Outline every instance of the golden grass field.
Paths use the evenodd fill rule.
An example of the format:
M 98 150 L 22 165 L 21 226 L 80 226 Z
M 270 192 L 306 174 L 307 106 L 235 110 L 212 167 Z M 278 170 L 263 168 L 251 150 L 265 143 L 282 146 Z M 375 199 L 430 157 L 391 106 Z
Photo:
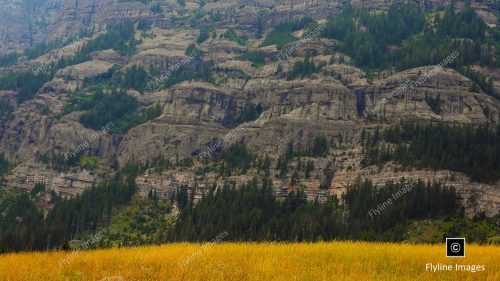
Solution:
M 333 242 L 331 243 L 297 244 L 277 244 L 273 243 L 255 244 L 244 243 L 205 244 L 172 244 L 164 246 L 114 249 L 80 252 L 68 260 L 68 252 L 6 254 L 0 256 L 0 280 L 34 280 L 99 280 L 106 281 L 141 280 L 254 280 L 258 281 L 277 280 L 289 281 L 296 280 L 477 280 L 500 280 L 500 246 L 487 246 L 467 245 L 465 258 L 445 258 L 445 245 L 421 245 L 349 242 Z M 485 264 L 486 270 L 482 272 L 446 272 L 432 273 L 425 270 L 426 262 L 450 264 Z M 61 266 L 58 262 L 66 258 L 67 262 Z

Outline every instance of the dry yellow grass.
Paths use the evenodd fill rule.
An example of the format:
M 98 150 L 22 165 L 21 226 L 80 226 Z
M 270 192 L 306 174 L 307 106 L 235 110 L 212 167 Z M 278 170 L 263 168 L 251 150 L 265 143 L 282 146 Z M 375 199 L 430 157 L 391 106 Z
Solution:
M 476 280 L 500 280 L 500 247 L 467 245 L 466 258 L 445 258 L 444 245 L 411 245 L 367 243 L 335 242 L 333 243 L 298 244 L 224 244 L 205 246 L 198 244 L 173 244 L 165 246 L 101 250 L 80 252 L 63 265 L 59 265 L 59 261 L 67 257 L 68 253 L 62 252 L 40 253 L 25 253 L 0 255 L 0 280 L 28 280 L 32 281 L 59 280 L 188 280 L 256 280 L 260 281 L 275 280 L 291 281 L 296 280 Z M 426 270 L 426 263 L 439 263 L 446 264 L 485 264 L 486 270 L 482 272 L 444 272 L 432 273 Z

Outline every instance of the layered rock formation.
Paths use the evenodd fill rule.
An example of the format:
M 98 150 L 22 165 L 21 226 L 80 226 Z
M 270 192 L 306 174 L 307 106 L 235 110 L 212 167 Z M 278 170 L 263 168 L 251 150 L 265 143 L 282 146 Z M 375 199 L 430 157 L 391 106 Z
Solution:
M 338 144 L 339 149 L 326 158 L 313 159 L 316 168 L 311 178 L 293 185 L 271 173 L 276 194 L 281 197 L 289 190 L 304 188 L 309 199 L 324 198 L 329 195 L 339 195 L 359 176 L 371 178 L 377 185 L 388 179 L 404 177 L 409 179 L 438 180 L 457 187 L 470 214 L 484 211 L 493 216 L 499 209 L 500 184 L 481 184 L 472 182 L 464 175 L 447 171 L 420 171 L 396 172 L 390 165 L 378 173 L 373 167 L 361 168 L 359 164 L 361 153 L 355 141 L 361 130 L 397 123 L 401 120 L 438 121 L 453 124 L 500 124 L 500 101 L 481 91 L 472 92 L 472 81 L 454 70 L 423 67 L 396 73 L 386 72 L 371 81 L 363 70 L 352 65 L 349 57 L 329 51 L 339 41 L 318 39 L 299 46 L 294 57 L 270 61 L 279 54 L 274 45 L 258 49 L 266 59 L 266 65 L 259 67 L 238 59 L 239 55 L 251 52 L 260 44 L 250 40 L 245 47 L 221 37 L 226 28 L 237 26 L 240 34 L 255 32 L 255 24 L 260 16 L 268 27 L 293 16 L 309 15 L 321 20 L 337 11 L 341 1 L 242 1 L 207 1 L 201 11 L 221 18 L 214 24 L 216 35 L 200 45 L 202 56 L 185 63 L 189 72 L 204 64 L 214 63 L 214 82 L 186 81 L 164 90 L 139 93 L 130 89 L 129 94 L 137 98 L 142 107 L 160 104 L 161 116 L 135 127 L 123 135 L 102 134 L 84 149 L 84 155 L 98 157 L 100 167 L 122 166 L 131 161 L 146 163 L 161 155 L 173 162 L 186 157 L 196 157 L 201 150 L 227 135 L 232 136 L 221 148 L 242 140 L 252 152 L 260 157 L 267 155 L 277 160 L 291 141 L 299 150 L 308 147 L 317 135 L 324 135 L 331 144 Z M 92 60 L 60 69 L 51 81 L 47 82 L 32 100 L 17 105 L 15 91 L 0 91 L 0 102 L 7 101 L 12 105 L 12 119 L 0 120 L 0 153 L 18 166 L 7 179 L 8 186 L 30 189 L 35 182 L 42 181 L 61 194 L 72 195 L 79 193 L 94 181 L 105 177 L 104 173 L 91 173 L 83 169 L 63 173 L 53 171 L 40 163 L 40 157 L 51 153 L 64 154 L 98 132 L 84 127 L 79 121 L 80 112 L 73 112 L 59 118 L 71 96 L 85 81 L 113 75 L 108 71 L 115 65 L 121 66 L 120 73 L 133 64 L 141 64 L 146 69 L 165 73 L 184 61 L 186 47 L 197 39 L 204 17 L 192 21 L 182 15 L 200 7 L 190 0 L 183 9 L 174 1 L 153 1 L 148 5 L 131 1 L 34 1 L 0 2 L 0 49 L 24 48 L 34 43 L 76 34 L 83 28 L 94 27 L 96 31 L 102 30 L 106 24 L 124 18 L 149 21 L 153 26 L 150 37 L 144 37 L 135 55 L 123 56 L 112 50 L 91 53 Z M 149 173 L 137 179 L 139 191 L 145 195 L 152 189 L 160 190 L 162 197 L 168 198 L 177 187 L 185 185 L 201 194 L 209 185 L 222 186 L 223 182 L 213 174 L 201 179 L 193 172 L 194 168 L 186 171 L 170 171 L 164 174 Z M 324 65 L 321 71 L 306 78 L 291 77 L 294 64 L 312 47 L 318 54 L 311 58 L 313 62 Z M 62 56 L 71 55 L 75 50 L 58 49 L 38 58 L 8 67 L 0 71 L 28 71 Z M 258 118 L 244 123 L 242 129 L 236 128 L 238 118 L 245 109 L 257 106 L 262 110 Z M 398 87 L 429 72 L 434 73 L 417 87 L 392 95 Z M 392 1 L 353 1 L 353 5 L 384 10 Z M 374 124 L 364 120 L 363 111 L 376 107 L 374 114 L 382 118 L 382 124 Z M 498 9 L 493 1 L 475 1 L 475 8 L 488 12 Z M 433 10 L 446 1 L 421 1 L 423 9 Z M 230 179 L 242 184 L 256 175 L 250 173 Z M 499 77 L 495 70 L 476 67 L 477 71 Z M 20 17 L 26 19 L 28 11 L 40 15 L 26 20 L 14 20 Z M 12 19 L 11 28 L 4 28 L 5 19 Z M 151 8 L 159 3 L 164 15 Z M 23 7 L 29 3 L 32 10 Z
M 0 50 L 22 50 L 37 43 L 51 41 L 78 34 L 84 30 L 102 31 L 107 24 L 126 19 L 134 21 L 142 20 L 163 28 L 188 27 L 194 22 L 189 18 L 184 17 L 185 11 L 193 11 L 199 8 L 198 1 L 187 1 L 184 7 L 180 6 L 176 0 L 155 0 L 146 5 L 140 1 L 100 0 L 5 0 L 0 3 Z M 339 10 L 344 0 L 281 0 L 277 1 L 261 0 L 219 0 L 206 2 L 201 11 L 218 19 L 215 24 L 219 28 L 226 28 L 230 26 L 238 25 L 241 29 L 251 33 L 255 32 L 255 25 L 260 17 L 267 27 L 271 27 L 284 20 L 293 17 L 310 16 L 317 20 L 326 18 Z M 488 23 L 494 24 L 496 20 L 492 12 L 500 10 L 498 3 L 492 0 L 473 1 L 473 5 Z M 372 10 L 386 10 L 392 4 L 400 1 L 381 1 L 356 0 L 351 2 L 354 7 L 363 7 Z M 443 6 L 449 5 L 450 1 L 444 0 L 411 0 L 425 10 L 430 11 Z M 195 19 L 196 24 L 201 25 L 208 21 L 204 18 Z M 156 5 L 160 7 L 161 11 L 157 10 Z

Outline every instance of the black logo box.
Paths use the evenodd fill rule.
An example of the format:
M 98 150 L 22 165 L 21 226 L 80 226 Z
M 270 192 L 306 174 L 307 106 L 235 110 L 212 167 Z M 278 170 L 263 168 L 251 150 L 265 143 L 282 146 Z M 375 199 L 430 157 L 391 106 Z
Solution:
M 446 238 L 446 257 L 465 257 L 465 238 Z

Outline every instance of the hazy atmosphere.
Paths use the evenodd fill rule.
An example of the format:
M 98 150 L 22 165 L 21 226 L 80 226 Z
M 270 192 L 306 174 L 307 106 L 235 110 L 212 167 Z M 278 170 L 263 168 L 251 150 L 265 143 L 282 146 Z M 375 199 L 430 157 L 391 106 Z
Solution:
M 488 0 L 383 0 L 0 0 L 0 281 L 71 280 L 425 280 L 500 280 L 500 33 L 500 1 Z

